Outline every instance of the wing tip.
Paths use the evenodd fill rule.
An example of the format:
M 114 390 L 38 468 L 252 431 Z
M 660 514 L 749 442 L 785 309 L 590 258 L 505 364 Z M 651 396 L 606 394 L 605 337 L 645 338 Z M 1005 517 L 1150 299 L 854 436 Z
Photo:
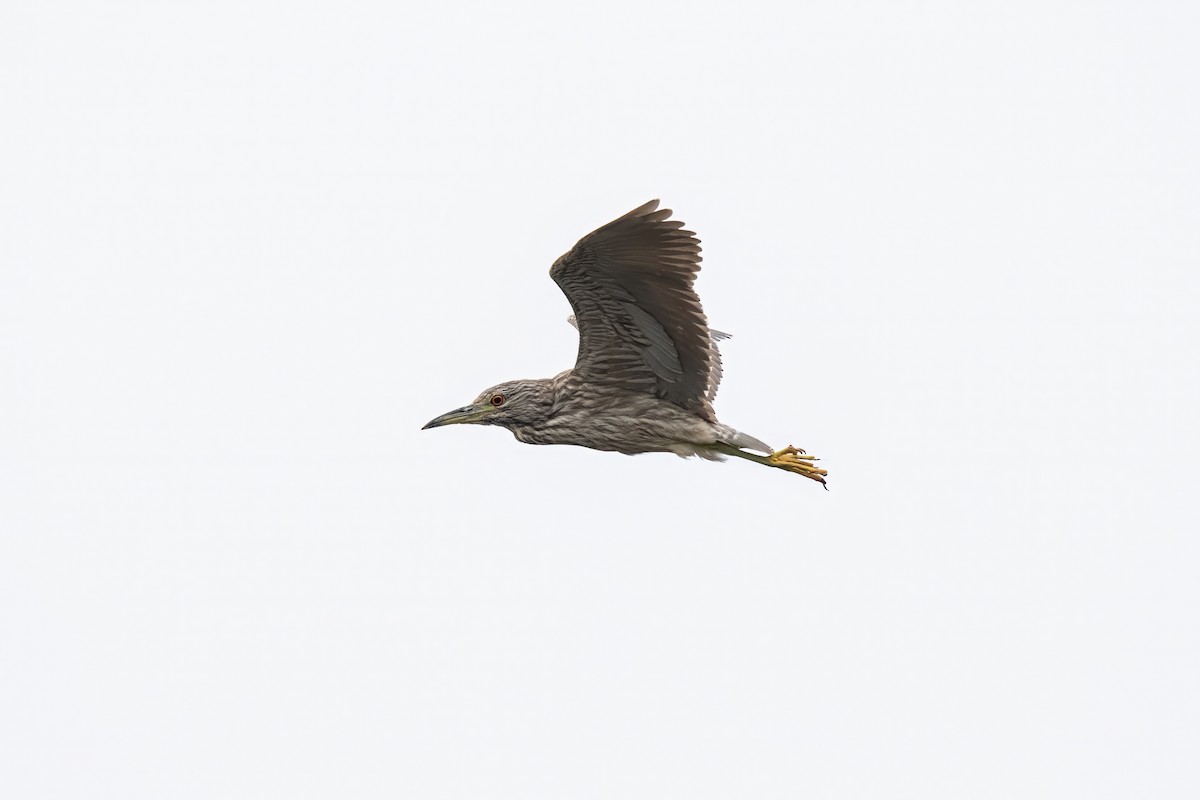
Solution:
M 655 213 L 658 209 L 660 204 L 660 200 L 656 198 L 650 200 L 627 213 L 623 217 L 641 217 L 648 216 Z M 669 209 L 664 209 L 667 215 L 671 213 Z

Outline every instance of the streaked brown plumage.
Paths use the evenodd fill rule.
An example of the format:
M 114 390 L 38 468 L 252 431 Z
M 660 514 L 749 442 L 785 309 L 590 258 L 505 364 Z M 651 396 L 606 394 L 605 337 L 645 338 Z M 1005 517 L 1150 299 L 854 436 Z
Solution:
M 710 330 L 693 284 L 701 261 L 699 239 L 653 200 L 585 236 L 553 264 L 550 273 L 571 304 L 580 338 L 576 366 L 550 379 L 509 381 L 486 390 L 470 405 L 433 419 L 426 428 L 458 423 L 492 424 L 510 429 L 519 441 L 535 444 L 569 444 L 624 453 L 667 452 L 718 460 L 730 455 L 794 472 L 824 484 L 826 471 L 813 465 L 814 458 L 791 446 L 775 452 L 766 444 L 717 421 L 712 404 L 722 374 L 716 340 L 727 335 Z

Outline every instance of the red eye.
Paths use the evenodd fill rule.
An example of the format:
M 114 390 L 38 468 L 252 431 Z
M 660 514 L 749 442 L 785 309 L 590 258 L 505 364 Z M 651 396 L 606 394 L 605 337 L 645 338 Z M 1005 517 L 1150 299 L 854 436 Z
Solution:
M 496 394 L 492 395 L 489 401 L 492 406 L 497 407 L 502 406 L 505 401 L 505 397 L 501 394 Z

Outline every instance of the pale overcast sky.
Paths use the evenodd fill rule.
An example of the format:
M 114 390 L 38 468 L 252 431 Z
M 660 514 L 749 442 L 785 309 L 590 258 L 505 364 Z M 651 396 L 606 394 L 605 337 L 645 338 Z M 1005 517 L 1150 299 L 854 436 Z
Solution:
M 13 798 L 1102 798 L 1200 797 L 1200 546 L 1198 542 L 1200 174 L 1200 11 L 1187 2 L 703 4 L 15 3 L 0 15 L 0 794 Z M 572 365 L 577 341 L 548 265 L 586 232 L 655 196 L 702 237 L 705 260 L 698 287 L 713 326 L 729 332 L 719 417 L 768 443 L 805 446 L 830 470 L 830 490 L 759 466 L 520 445 L 499 428 L 420 426 L 505 378 L 549 376 Z

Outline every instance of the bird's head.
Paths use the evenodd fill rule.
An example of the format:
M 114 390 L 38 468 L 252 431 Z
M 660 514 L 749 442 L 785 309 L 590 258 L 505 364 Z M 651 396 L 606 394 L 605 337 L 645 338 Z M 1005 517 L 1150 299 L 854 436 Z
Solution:
M 485 390 L 470 404 L 443 414 L 424 425 L 423 430 L 453 424 L 475 424 L 496 425 L 513 430 L 534 424 L 545 419 L 549 415 L 550 398 L 549 381 L 539 380 L 522 380 L 503 383 Z

